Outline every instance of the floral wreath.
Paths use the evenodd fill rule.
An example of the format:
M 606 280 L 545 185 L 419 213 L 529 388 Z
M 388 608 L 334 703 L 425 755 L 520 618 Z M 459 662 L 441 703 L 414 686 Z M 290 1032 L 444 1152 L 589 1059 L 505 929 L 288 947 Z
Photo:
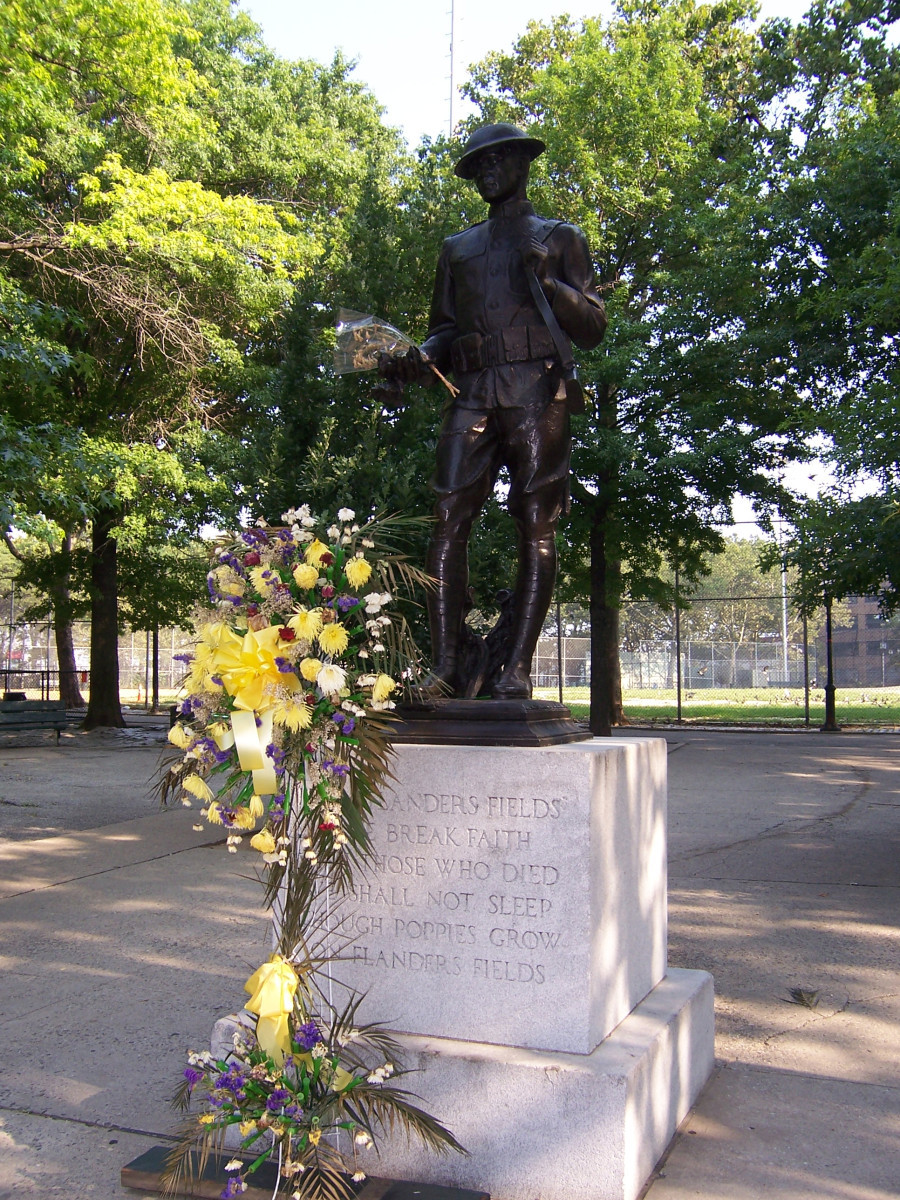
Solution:
M 195 1171 L 194 1147 L 200 1146 L 200 1172 L 210 1152 L 238 1132 L 239 1152 L 228 1164 L 223 1200 L 242 1194 L 249 1174 L 276 1155 L 279 1166 L 276 1194 L 285 1180 L 294 1200 L 342 1200 L 365 1177 L 356 1164 L 357 1148 L 372 1146 L 398 1123 L 437 1152 L 463 1149 L 442 1125 L 411 1102 L 410 1094 L 399 1087 L 398 1045 L 378 1026 L 357 1026 L 355 996 L 338 1012 L 317 983 L 334 955 L 313 945 L 321 923 L 317 903 L 326 887 L 346 896 L 356 867 L 368 856 L 367 818 L 389 774 L 389 728 L 400 683 L 418 670 L 418 656 L 404 618 L 390 609 L 396 593 L 429 583 L 396 546 L 413 521 L 393 517 L 356 523 L 354 510 L 342 507 L 329 525 L 304 505 L 283 514 L 281 527 L 261 522 L 218 544 L 207 580 L 211 607 L 197 614 L 198 635 L 170 740 L 183 755 L 167 772 L 160 787 L 164 802 L 201 803 L 204 820 L 227 829 L 227 851 L 237 854 L 245 838 L 260 858 L 268 906 L 278 908 L 276 953 L 247 980 L 248 999 L 229 1056 L 192 1052 L 175 1102 L 185 1110 L 198 1098 L 204 1110 L 188 1121 L 166 1171 L 170 1190 Z

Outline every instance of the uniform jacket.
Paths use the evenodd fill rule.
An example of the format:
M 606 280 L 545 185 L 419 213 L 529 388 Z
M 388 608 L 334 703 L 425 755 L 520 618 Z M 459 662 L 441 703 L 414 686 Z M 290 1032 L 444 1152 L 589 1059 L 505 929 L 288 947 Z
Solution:
M 516 200 L 492 206 L 489 219 L 446 239 L 438 262 L 428 336 L 422 348 L 445 374 L 452 371 L 461 390 L 453 406 L 467 408 L 515 407 L 548 402 L 560 389 L 561 368 L 544 321 L 532 298 L 521 253 L 533 237 L 544 243 L 549 253 L 546 273 L 558 282 L 551 309 L 563 330 L 580 349 L 592 349 L 601 342 L 607 322 L 603 303 L 595 289 L 594 274 L 586 239 L 576 226 L 539 217 L 529 202 Z M 491 364 L 473 363 L 470 357 L 461 358 L 462 348 L 479 347 L 483 338 L 490 341 L 484 352 Z

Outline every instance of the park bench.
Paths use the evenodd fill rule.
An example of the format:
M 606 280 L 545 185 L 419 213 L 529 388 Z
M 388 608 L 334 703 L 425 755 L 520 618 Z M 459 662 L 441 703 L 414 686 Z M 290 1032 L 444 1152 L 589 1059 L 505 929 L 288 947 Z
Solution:
M 60 732 L 67 726 L 65 703 L 61 700 L 25 700 L 0 700 L 0 734 L 13 733 L 26 730 L 43 729 L 55 729 L 58 745 Z

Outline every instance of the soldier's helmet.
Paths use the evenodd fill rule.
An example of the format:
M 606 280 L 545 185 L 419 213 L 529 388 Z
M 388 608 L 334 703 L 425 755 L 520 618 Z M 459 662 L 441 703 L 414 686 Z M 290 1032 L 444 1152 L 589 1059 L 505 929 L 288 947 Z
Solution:
M 455 174 L 464 179 L 473 179 L 475 172 L 475 166 L 478 156 L 485 151 L 507 145 L 512 146 L 528 155 L 532 161 L 546 150 L 545 143 L 539 139 L 531 137 L 522 130 L 511 124 L 500 123 L 484 126 L 475 131 L 467 141 L 462 155 L 454 168 Z

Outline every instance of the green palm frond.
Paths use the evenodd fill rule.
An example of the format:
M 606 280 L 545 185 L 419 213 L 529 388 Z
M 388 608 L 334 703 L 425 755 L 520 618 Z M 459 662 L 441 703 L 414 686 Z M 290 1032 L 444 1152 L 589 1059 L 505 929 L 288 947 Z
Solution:
M 415 1137 L 434 1153 L 445 1154 L 455 1151 L 464 1154 L 468 1153 L 449 1130 L 435 1118 L 410 1101 L 418 1098 L 408 1091 L 384 1085 L 360 1084 L 345 1102 L 347 1113 L 374 1137 L 380 1132 L 391 1137 L 397 1128 L 405 1132 L 408 1141 Z

